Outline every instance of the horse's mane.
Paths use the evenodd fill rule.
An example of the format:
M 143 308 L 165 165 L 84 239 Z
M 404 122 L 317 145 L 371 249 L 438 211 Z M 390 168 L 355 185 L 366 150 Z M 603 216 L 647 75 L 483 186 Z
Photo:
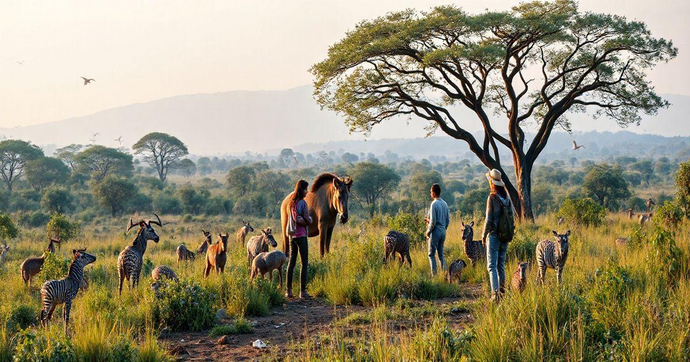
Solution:
M 311 192 L 315 192 L 323 186 L 329 183 L 333 182 L 333 179 L 338 178 L 335 174 L 329 173 L 323 173 L 316 177 L 311 187 Z

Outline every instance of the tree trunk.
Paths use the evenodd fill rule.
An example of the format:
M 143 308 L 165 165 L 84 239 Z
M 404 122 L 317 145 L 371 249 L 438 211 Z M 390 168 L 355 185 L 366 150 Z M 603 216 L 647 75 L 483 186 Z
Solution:
M 516 169 L 518 190 L 517 188 L 518 200 L 520 205 L 519 218 L 524 221 L 526 220 L 532 222 L 534 221 L 534 217 L 532 208 L 531 191 L 531 168 L 523 166 L 522 168 Z

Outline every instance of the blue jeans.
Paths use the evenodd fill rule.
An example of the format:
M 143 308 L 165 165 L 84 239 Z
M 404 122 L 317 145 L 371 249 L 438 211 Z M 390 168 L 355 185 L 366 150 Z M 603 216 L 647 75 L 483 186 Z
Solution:
M 434 276 L 437 270 L 436 261 L 436 253 L 438 253 L 438 257 L 440 262 L 441 270 L 445 269 L 446 264 L 444 257 L 444 244 L 446 236 L 445 230 L 435 228 L 432 232 L 428 240 L 428 253 L 431 269 L 431 275 Z
M 507 255 L 508 243 L 501 242 L 496 234 L 492 232 L 489 236 L 488 246 L 486 250 L 487 254 L 487 268 L 489 273 L 490 285 L 492 293 L 503 292 L 505 287 L 505 266 Z

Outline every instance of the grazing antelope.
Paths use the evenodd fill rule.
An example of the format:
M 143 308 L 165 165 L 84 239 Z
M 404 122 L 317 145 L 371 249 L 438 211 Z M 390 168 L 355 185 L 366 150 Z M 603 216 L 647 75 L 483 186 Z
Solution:
M 193 261 L 195 258 L 195 253 L 191 252 L 183 243 L 176 248 L 177 259 L 178 267 L 181 260 L 182 261 L 188 261 L 186 260 Z
M 248 262 L 250 266 L 252 262 L 257 255 L 262 252 L 268 252 L 269 248 L 269 243 L 273 248 L 277 247 L 277 243 L 272 234 L 272 230 L 270 227 L 263 230 L 261 230 L 261 235 L 257 235 L 252 237 L 247 243 L 247 252 Z
M 205 238 L 203 242 L 197 249 L 197 254 L 202 255 L 200 254 L 205 254 L 207 251 L 209 246 L 212 245 L 212 234 L 209 232 L 202 229 L 202 233 L 203 233 Z
M 206 266 L 204 272 L 204 277 L 208 277 L 210 273 L 212 266 L 218 274 L 224 272 L 224 268 L 227 260 L 227 245 L 229 236 L 226 232 L 225 234 L 220 234 L 218 235 L 220 239 L 219 242 L 209 247 L 206 256 Z
M 4 263 L 6 256 L 7 250 L 8 252 L 10 248 L 8 245 L 4 244 L 0 247 L 0 265 L 4 265 Z
M 638 220 L 639 224 L 641 227 L 648 223 L 652 220 L 652 213 L 648 213 L 650 214 L 642 214 L 640 215 Z
M 41 257 L 31 257 L 24 260 L 20 267 L 22 278 L 25 284 L 27 284 L 30 289 L 31 285 L 32 278 L 40 272 L 44 263 L 46 256 L 46 252 L 55 253 L 55 244 L 59 244 L 61 241 L 59 235 L 55 238 L 51 238 L 47 248 L 44 251 Z
M 539 270 L 537 282 L 543 284 L 547 267 L 555 270 L 558 284 L 561 283 L 563 269 L 567 259 L 569 247 L 569 241 L 570 229 L 564 234 L 559 234 L 554 230 L 552 232 L 555 237 L 556 241 L 544 240 L 539 242 L 536 248 L 536 257 Z
M 239 245 L 244 245 L 245 243 L 246 235 L 252 232 L 254 232 L 254 228 L 250 225 L 250 223 L 243 220 L 241 220 L 243 226 L 238 229 L 236 233 L 236 241 L 241 244 Z
M 473 268 L 477 262 L 486 256 L 486 249 L 484 245 L 481 240 L 473 241 L 473 232 L 474 220 L 468 224 L 464 224 L 462 221 L 463 231 L 462 239 L 464 242 L 465 253 Z
M 281 289 L 283 285 L 283 280 L 282 269 L 287 259 L 286 255 L 282 251 L 274 250 L 273 251 L 260 253 L 253 259 L 250 274 L 250 278 L 252 280 L 258 276 L 262 279 L 266 273 L 269 273 L 270 280 L 272 283 L 273 271 L 278 270 L 280 285 Z
M 143 262 L 143 256 L 146 251 L 148 240 L 152 240 L 157 244 L 159 241 L 159 237 L 151 225 L 153 224 L 163 227 L 159 215 L 155 214 L 157 221 L 149 220 L 140 220 L 137 224 L 133 223 L 132 218 L 130 218 L 128 227 L 126 232 L 128 232 L 134 227 L 138 225 L 139 230 L 131 245 L 126 247 L 120 254 L 117 261 L 119 280 L 119 294 L 121 294 L 124 279 L 128 279 L 128 288 L 136 287 L 139 283 L 140 274 Z
M 65 303 L 63 314 L 64 318 L 64 330 L 67 335 L 72 302 L 79 290 L 82 283 L 83 276 L 85 266 L 96 261 L 96 257 L 87 253 L 85 249 L 75 250 L 73 252 L 73 259 L 69 269 L 67 278 L 59 280 L 51 280 L 44 283 L 41 289 L 41 296 L 43 307 L 40 313 L 40 319 L 43 326 L 47 326 L 57 305 Z

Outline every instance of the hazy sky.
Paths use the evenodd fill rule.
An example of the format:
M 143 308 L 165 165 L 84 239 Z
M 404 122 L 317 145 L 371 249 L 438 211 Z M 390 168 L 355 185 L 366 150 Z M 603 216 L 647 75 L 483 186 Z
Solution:
M 466 1 L 345 0 L 163 1 L 114 1 L 110 0 L 52 1 L 2 0 L 0 7 L 0 127 L 36 124 L 89 114 L 109 108 L 183 94 L 220 92 L 234 90 L 278 90 L 309 84 L 313 79 L 307 68 L 325 57 L 328 47 L 339 39 L 359 21 L 382 15 L 389 11 L 411 8 L 426 10 L 433 6 L 452 3 L 474 13 L 486 9 L 507 9 L 519 1 Z M 688 39 L 690 35 L 690 6 L 687 0 L 584 0 L 579 3 L 582 10 L 615 13 L 646 22 L 655 36 L 672 39 L 679 50 L 679 56 L 669 64 L 661 64 L 650 76 L 660 93 L 690 94 Z M 94 83 L 84 87 L 80 76 L 96 78 Z

